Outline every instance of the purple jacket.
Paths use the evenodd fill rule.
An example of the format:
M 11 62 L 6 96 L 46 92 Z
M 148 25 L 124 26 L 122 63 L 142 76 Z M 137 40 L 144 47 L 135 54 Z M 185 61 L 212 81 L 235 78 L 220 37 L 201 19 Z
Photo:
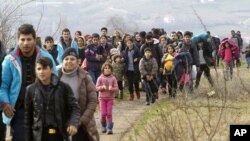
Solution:
M 85 50 L 85 57 L 87 61 L 88 67 L 87 65 L 88 70 L 93 71 L 101 71 L 101 68 L 103 64 L 106 60 L 107 58 L 107 54 L 105 48 L 104 50 L 102 46 L 98 45 L 98 46 L 93 45 L 95 44 L 90 44 L 90 46 L 89 44 Z M 96 55 L 98 55 L 98 54 L 103 56 L 101 60 L 100 61 L 96 59 Z

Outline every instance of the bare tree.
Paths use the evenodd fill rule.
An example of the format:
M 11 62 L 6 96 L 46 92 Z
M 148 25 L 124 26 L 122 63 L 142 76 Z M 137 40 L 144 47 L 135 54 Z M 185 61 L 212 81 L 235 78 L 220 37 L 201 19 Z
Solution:
M 7 1 L 0 1 L 0 35 L 3 45 L 7 50 L 14 46 L 15 46 L 15 42 L 12 41 L 14 40 L 16 35 L 15 32 L 16 32 L 14 26 L 21 20 L 22 16 L 22 7 L 36 0 L 9 0 Z
M 133 22 L 135 21 L 130 21 L 127 19 L 122 18 L 124 17 L 117 15 L 113 15 L 115 16 L 111 16 L 107 21 L 107 26 L 111 32 L 116 30 L 117 31 L 118 31 L 123 34 L 126 33 L 134 33 L 132 32 L 137 31 L 138 27 L 137 23 Z

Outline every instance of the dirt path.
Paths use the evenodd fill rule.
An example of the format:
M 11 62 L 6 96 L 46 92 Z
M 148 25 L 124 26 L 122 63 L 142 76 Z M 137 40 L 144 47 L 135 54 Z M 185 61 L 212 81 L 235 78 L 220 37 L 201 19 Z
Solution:
M 145 103 L 145 95 L 143 92 L 140 100 L 129 101 L 125 100 L 121 102 L 116 102 L 113 108 L 113 116 L 114 126 L 113 130 L 114 134 L 112 135 L 107 135 L 103 133 L 101 133 L 100 128 L 99 116 L 99 112 L 96 112 L 95 116 L 96 118 L 97 125 L 100 136 L 100 141 L 119 141 L 122 139 L 126 132 L 128 132 L 134 123 L 140 118 L 141 114 L 145 112 L 151 106 L 146 106 Z

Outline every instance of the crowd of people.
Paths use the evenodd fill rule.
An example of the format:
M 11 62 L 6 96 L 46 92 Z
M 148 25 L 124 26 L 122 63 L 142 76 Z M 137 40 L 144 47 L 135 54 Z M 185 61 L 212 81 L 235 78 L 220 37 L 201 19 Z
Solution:
M 240 67 L 240 53 L 246 54 L 247 68 L 250 66 L 250 45 L 243 51 L 243 42 L 240 31 L 231 30 L 231 37 L 221 39 L 212 35 L 208 32 L 195 35 L 190 31 L 183 32 L 177 31 L 170 32 L 170 38 L 164 30 L 155 28 L 148 32 L 143 31 L 134 33 L 133 35 L 125 33 L 123 35 L 118 31 L 114 31 L 113 36 L 108 36 L 108 29 L 105 27 L 101 28 L 101 34 L 97 33 L 82 35 L 81 31 L 76 31 L 73 38 L 68 28 L 62 29 L 60 41 L 55 45 L 55 39 L 51 36 L 47 36 L 42 43 L 41 38 L 37 36 L 33 26 L 29 24 L 23 24 L 18 29 L 18 45 L 10 52 L 6 54 L 0 41 L 1 80 L 0 78 L 0 108 L 2 115 L 0 119 L 0 141 L 4 141 L 5 131 L 5 124 L 11 126 L 12 130 L 13 141 L 44 141 L 67 140 L 76 141 L 84 139 L 91 141 L 96 141 L 100 140 L 94 117 L 96 107 L 99 102 L 100 110 L 101 133 L 113 134 L 113 128 L 114 124 L 112 116 L 113 103 L 115 98 L 124 99 L 125 95 L 124 88 L 128 85 L 128 100 L 132 101 L 141 98 L 140 82 L 146 94 L 146 105 L 153 104 L 158 98 L 158 92 L 160 88 L 163 94 L 169 93 L 169 98 L 174 99 L 177 94 L 177 90 L 191 94 L 199 87 L 202 74 L 204 73 L 212 88 L 214 84 L 210 71 L 210 66 L 219 67 L 219 60 L 223 61 L 224 75 L 225 82 L 233 79 L 233 67 Z

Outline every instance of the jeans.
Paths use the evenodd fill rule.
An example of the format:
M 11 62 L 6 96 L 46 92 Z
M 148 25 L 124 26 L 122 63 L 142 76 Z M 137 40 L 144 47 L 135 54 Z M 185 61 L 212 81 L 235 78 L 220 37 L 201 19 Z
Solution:
M 195 84 L 196 82 L 195 87 L 197 88 L 199 86 L 200 80 L 201 77 L 203 72 L 205 73 L 205 75 L 209 82 L 212 87 L 213 87 L 213 82 L 210 72 L 210 68 L 205 64 L 201 64 L 200 67 L 199 72 L 198 70 L 196 80 Z
M 2 117 L 2 111 L 0 111 L 0 141 L 5 141 L 5 136 L 6 126 L 3 122 Z
M 101 71 L 94 71 L 88 70 L 88 72 L 92 79 L 94 83 L 95 85 L 98 78 L 101 74 Z
M 13 137 L 12 141 L 24 141 L 24 108 L 22 108 L 24 107 L 20 108 L 17 110 L 16 111 L 14 116 L 11 122 L 12 132 Z
M 139 92 L 139 81 L 138 77 L 139 73 L 137 73 L 134 71 L 127 71 L 127 73 L 126 74 L 129 86 L 129 93 L 132 94 L 134 93 L 134 88 L 135 86 L 135 91 L 138 92 Z
M 231 80 L 232 80 L 233 70 L 233 61 L 229 62 L 223 62 L 224 66 L 224 78 L 226 81 L 230 79 Z
M 158 89 L 157 85 L 155 80 L 148 81 L 143 79 L 142 82 L 142 83 L 144 86 L 145 91 L 146 95 L 146 100 L 147 102 L 154 101 L 155 97 L 155 93 L 157 93 Z
M 105 122 L 112 123 L 112 113 L 113 103 L 113 99 L 100 99 L 99 102 L 100 100 L 99 106 L 100 104 L 100 118 L 101 122 Z
M 246 58 L 247 64 L 248 68 L 250 65 L 250 57 L 248 57 Z
M 176 95 L 177 86 L 177 82 L 176 78 L 174 74 L 167 74 L 166 76 L 168 88 L 169 96 L 171 97 L 175 97 Z

